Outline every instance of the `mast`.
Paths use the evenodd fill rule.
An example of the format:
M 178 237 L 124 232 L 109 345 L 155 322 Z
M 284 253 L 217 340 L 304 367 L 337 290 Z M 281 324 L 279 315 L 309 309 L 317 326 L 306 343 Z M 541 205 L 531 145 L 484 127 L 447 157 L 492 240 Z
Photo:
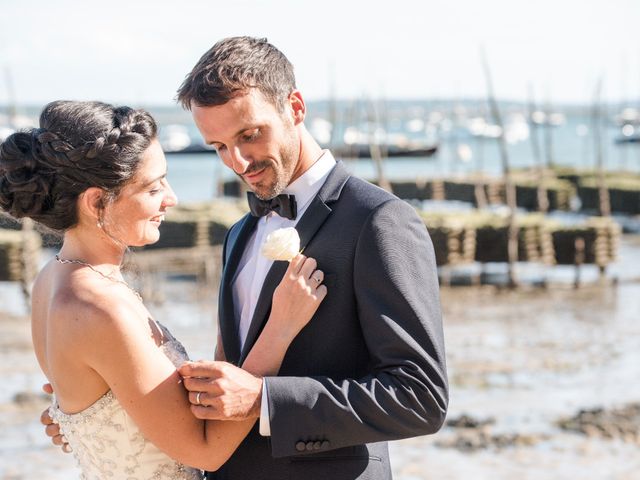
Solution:
M 515 217 L 516 207 L 516 195 L 515 186 L 512 181 L 511 175 L 509 158 L 506 143 L 504 136 L 504 127 L 499 109 L 494 92 L 490 68 L 483 48 L 481 50 L 481 58 L 487 86 L 488 99 L 492 116 L 495 122 L 500 128 L 500 133 L 497 140 L 500 148 L 500 154 L 504 178 L 508 211 L 508 282 L 510 287 L 514 288 L 517 284 L 515 269 L 515 265 L 518 259 L 518 230 Z

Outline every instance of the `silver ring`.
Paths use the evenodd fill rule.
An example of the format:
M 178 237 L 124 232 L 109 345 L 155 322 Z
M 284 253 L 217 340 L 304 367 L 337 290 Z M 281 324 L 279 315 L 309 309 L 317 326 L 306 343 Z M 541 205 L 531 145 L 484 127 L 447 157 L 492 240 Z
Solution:
M 197 392 L 196 397 L 196 405 L 202 405 L 200 401 L 200 396 L 202 392 Z

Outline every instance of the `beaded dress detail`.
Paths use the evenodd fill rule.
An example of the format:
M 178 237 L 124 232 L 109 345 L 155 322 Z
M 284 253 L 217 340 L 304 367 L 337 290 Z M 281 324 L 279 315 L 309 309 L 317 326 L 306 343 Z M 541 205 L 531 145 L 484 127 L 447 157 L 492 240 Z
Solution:
M 60 410 L 55 397 L 49 411 L 52 417 L 68 440 L 82 473 L 80 479 L 85 480 L 102 480 L 107 479 L 124 480 L 200 480 L 204 477 L 201 471 L 181 464 L 173 460 L 143 437 L 139 429 L 117 400 L 111 391 L 108 392 L 86 409 L 74 414 L 66 414 Z M 159 347 L 172 362 L 177 367 L 189 358 L 182 344 L 161 324 L 157 323 L 164 336 L 164 343 Z

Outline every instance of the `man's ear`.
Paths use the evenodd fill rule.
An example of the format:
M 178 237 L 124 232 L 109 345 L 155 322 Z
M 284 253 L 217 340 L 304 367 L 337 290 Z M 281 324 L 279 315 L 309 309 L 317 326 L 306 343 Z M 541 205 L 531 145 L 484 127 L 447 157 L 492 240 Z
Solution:
M 101 222 L 102 214 L 105 204 L 105 194 L 102 189 L 95 187 L 90 187 L 80 195 L 78 201 L 79 213 L 82 213 L 86 217 L 94 221 L 96 224 Z
M 294 90 L 289 97 L 289 104 L 293 114 L 294 125 L 298 125 L 304 121 L 306 114 L 306 106 L 302 96 L 299 90 Z

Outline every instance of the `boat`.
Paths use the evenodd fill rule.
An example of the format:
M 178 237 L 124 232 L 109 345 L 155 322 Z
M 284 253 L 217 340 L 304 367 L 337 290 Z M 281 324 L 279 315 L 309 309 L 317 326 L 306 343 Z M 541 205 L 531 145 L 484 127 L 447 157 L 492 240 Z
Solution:
M 207 145 L 201 144 L 191 144 L 183 148 L 178 149 L 164 150 L 165 155 L 182 154 L 216 154 L 216 150 L 212 147 Z
M 619 144 L 624 143 L 640 143 L 640 127 L 635 127 L 632 125 L 628 124 L 623 126 L 620 130 L 620 134 L 615 138 L 615 143 Z
M 186 154 L 215 153 L 214 147 L 205 144 L 200 140 L 191 135 L 187 126 L 179 124 L 169 124 L 161 128 L 158 136 L 161 145 L 165 154 Z
M 615 139 L 615 143 L 619 144 L 624 143 L 640 143 L 640 111 L 633 108 L 626 108 L 616 116 L 615 120 L 620 129 L 619 133 Z
M 433 155 L 438 151 L 438 144 L 410 144 L 406 145 L 390 144 L 376 144 L 376 148 L 379 148 L 384 153 L 386 157 L 393 158 L 420 157 L 429 157 Z M 359 143 L 357 144 L 347 144 L 331 146 L 323 146 L 323 148 L 329 148 L 334 156 L 346 158 L 371 158 L 371 147 L 369 144 Z

